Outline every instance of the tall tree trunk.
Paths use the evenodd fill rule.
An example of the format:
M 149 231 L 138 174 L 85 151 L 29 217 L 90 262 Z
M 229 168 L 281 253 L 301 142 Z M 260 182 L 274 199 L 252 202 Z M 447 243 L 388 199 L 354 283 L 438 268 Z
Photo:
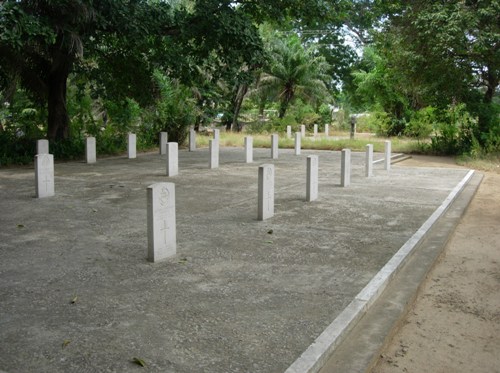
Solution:
M 239 114 L 242 106 L 243 100 L 248 90 L 248 84 L 243 84 L 239 85 L 236 96 L 233 102 L 233 113 L 232 128 L 239 132 L 241 128 L 238 121 Z
M 72 62 L 71 57 L 56 51 L 56 55 L 54 58 L 54 62 L 47 81 L 48 91 L 48 127 L 47 136 L 49 140 L 56 140 L 67 139 L 69 136 L 69 118 L 67 110 L 67 82 Z

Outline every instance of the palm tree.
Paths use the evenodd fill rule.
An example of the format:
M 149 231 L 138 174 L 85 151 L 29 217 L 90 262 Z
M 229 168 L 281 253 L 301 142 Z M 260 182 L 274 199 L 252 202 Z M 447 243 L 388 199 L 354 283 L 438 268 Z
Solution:
M 289 106 L 296 98 L 300 98 L 306 102 L 312 102 L 329 97 L 329 93 L 325 83 L 331 78 L 325 74 L 329 66 L 325 59 L 317 53 L 314 47 L 305 48 L 297 36 L 292 36 L 285 39 L 281 38 L 276 38 L 271 41 L 269 48 L 270 62 L 264 69 L 254 93 L 260 97 L 271 96 L 278 100 L 280 104 L 279 111 L 279 117 L 283 119 Z

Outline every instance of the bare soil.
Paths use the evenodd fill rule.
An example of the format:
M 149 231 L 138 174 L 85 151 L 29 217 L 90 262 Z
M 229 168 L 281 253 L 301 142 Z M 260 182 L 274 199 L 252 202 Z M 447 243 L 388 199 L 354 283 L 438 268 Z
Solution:
M 451 238 L 440 259 L 421 288 L 416 300 L 393 337 L 381 354 L 371 373 L 417 372 L 448 373 L 466 372 L 485 373 L 500 372 L 500 186 L 500 172 L 485 172 L 483 181 L 476 195 Z M 403 164 L 426 167 L 458 167 L 451 158 L 417 156 Z

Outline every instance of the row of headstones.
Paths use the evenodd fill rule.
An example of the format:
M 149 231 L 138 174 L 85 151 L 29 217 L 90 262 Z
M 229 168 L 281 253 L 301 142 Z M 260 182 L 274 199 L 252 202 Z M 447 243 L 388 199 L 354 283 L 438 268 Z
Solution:
M 147 221 L 148 231 L 148 260 L 154 262 L 176 255 L 176 220 L 175 197 L 175 183 L 156 183 L 147 188 L 148 203 Z M 275 169 L 273 164 L 265 164 L 258 167 L 258 220 L 262 221 L 274 217 L 274 203 Z M 309 155 L 306 160 L 306 201 L 310 202 L 318 199 L 318 178 L 319 160 L 317 155 Z M 351 149 L 343 149 L 341 153 L 341 187 L 350 186 L 351 164 Z M 365 168 L 365 177 L 373 177 L 373 145 L 369 143 L 366 147 Z M 384 168 L 390 171 L 391 149 L 391 141 L 385 141 L 385 157 Z M 177 149 L 176 143 L 167 143 L 166 149 Z M 175 144 L 172 148 L 168 148 L 170 144 Z
M 300 134 L 302 138 L 306 138 L 306 126 L 301 124 L 300 129 Z M 292 137 L 292 128 L 289 124 L 286 128 L 287 139 Z M 314 123 L 313 130 L 313 135 L 314 137 L 318 136 L 318 125 Z M 325 136 L 329 136 L 329 124 L 325 124 L 324 127 L 324 134 Z

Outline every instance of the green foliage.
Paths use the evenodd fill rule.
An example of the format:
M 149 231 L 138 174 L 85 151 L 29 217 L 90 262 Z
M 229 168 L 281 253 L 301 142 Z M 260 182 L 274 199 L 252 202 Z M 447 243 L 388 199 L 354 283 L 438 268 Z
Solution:
M 414 137 L 420 139 L 426 138 L 430 136 L 433 131 L 435 124 L 437 120 L 436 111 L 437 109 L 433 107 L 427 107 L 413 113 L 409 122 L 404 132 L 405 136 Z
M 155 107 L 155 113 L 153 116 L 153 133 L 157 134 L 162 131 L 168 132 L 169 136 L 169 141 L 183 143 L 187 136 L 189 126 L 193 125 L 197 114 L 196 102 L 192 96 L 192 92 L 180 83 L 171 79 L 157 70 L 154 74 L 155 81 L 159 91 L 159 97 L 156 102 Z

